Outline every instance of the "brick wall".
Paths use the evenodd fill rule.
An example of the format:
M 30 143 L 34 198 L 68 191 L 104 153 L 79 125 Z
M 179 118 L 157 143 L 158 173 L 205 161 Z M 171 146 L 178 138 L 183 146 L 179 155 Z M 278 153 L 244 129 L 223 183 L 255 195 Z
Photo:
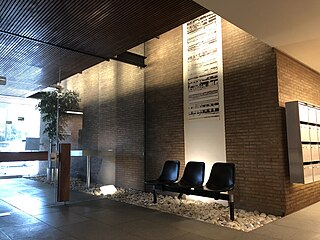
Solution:
M 284 125 L 283 132 L 283 137 L 286 137 L 285 118 L 284 108 L 285 102 L 298 100 L 314 104 L 320 106 L 320 74 L 303 65 L 284 54 L 278 51 L 276 52 L 277 60 L 278 81 L 279 89 L 279 103 L 282 108 L 283 106 L 282 123 Z M 320 182 L 318 182 L 307 184 L 291 184 L 289 180 L 289 170 L 286 173 L 285 189 L 286 197 L 286 212 L 289 213 L 296 211 L 320 200 Z
M 146 60 L 147 68 L 145 69 L 146 89 L 146 179 L 153 179 L 158 177 L 163 165 L 164 161 L 170 159 L 175 159 L 180 160 L 181 166 L 181 172 L 183 171 L 184 161 L 184 131 L 183 108 L 183 92 L 182 37 L 182 27 L 178 27 L 162 35 L 158 38 L 152 39 L 146 43 Z
M 142 70 L 134 66 L 114 61 L 103 62 L 76 75 L 63 82 L 65 88 L 75 90 L 80 93 L 81 103 L 84 112 L 83 119 L 83 129 L 81 135 L 83 149 L 89 149 L 93 154 L 91 164 L 91 176 L 93 182 L 98 182 L 102 184 L 115 184 L 122 187 L 129 187 L 139 189 L 143 189 L 144 175 L 144 160 L 143 156 L 144 146 L 144 107 L 143 98 L 144 74 Z M 82 162 L 80 169 L 83 176 L 85 168 Z
M 99 64 L 73 77 L 67 81 L 68 88 L 78 90 L 82 99 L 81 104 L 84 110 L 82 141 L 83 147 L 100 152 L 93 160 L 93 177 L 97 182 L 104 183 L 110 180 L 106 176 L 111 174 L 110 169 L 114 169 L 115 185 L 142 189 L 144 178 L 150 179 L 157 178 L 166 159 L 178 159 L 184 167 L 183 77 L 182 56 L 182 28 L 179 27 L 145 43 L 145 50 L 147 68 L 140 69 L 133 66 L 112 61 Z M 236 163 L 236 203 L 238 208 L 261 211 L 276 214 L 287 214 L 319 200 L 319 183 L 305 185 L 289 184 L 289 177 L 284 108 L 284 101 L 299 100 L 320 105 L 319 75 L 256 39 L 223 19 L 222 23 L 224 79 L 225 122 L 227 161 Z M 145 152 L 146 162 L 142 153 Z
M 226 149 L 227 162 L 232 162 L 236 164 L 236 206 L 242 208 L 252 210 L 258 210 L 269 213 L 283 214 L 285 202 L 284 190 L 285 160 L 285 153 L 282 132 L 281 111 L 278 105 L 278 96 L 276 62 L 276 57 L 273 49 L 223 19 L 222 24 L 223 49 L 224 83 L 225 115 Z
M 117 87 L 117 121 L 116 144 L 116 185 L 119 186 L 143 190 L 144 188 L 144 109 L 144 70 L 134 66 L 126 64 L 119 64 L 118 68 Z
M 103 69 L 110 69 L 111 73 L 115 67 L 112 62 L 104 62 L 82 72 L 82 74 L 75 75 L 63 82 L 65 88 L 79 92 L 81 100 L 80 105 L 83 110 L 83 128 L 81 132 L 81 144 L 83 149 L 88 149 L 92 152 L 91 167 L 91 178 L 92 182 L 106 183 L 97 177 L 104 171 L 103 166 L 103 160 L 98 153 L 99 148 L 100 122 L 101 115 L 100 114 L 100 99 L 99 101 L 100 93 L 100 71 Z M 71 172 L 76 172 L 71 175 L 75 176 L 85 178 L 86 163 L 84 158 L 72 158 L 72 162 L 78 161 L 77 166 L 72 165 Z
M 99 157 L 96 161 L 100 170 L 96 176 L 97 181 L 101 183 L 115 184 L 115 178 L 116 158 L 115 154 L 116 150 L 116 133 L 117 123 L 116 100 L 117 92 L 116 94 L 117 71 L 117 62 L 113 61 L 101 63 L 99 69 L 99 80 L 98 91 L 99 103 L 98 107 L 99 113 L 98 119 L 99 123 L 98 128 L 95 130 L 98 131 L 98 147 Z M 85 126 L 84 129 L 85 132 Z
M 92 159 L 92 181 L 102 183 L 110 183 L 110 178 L 105 177 L 111 174 L 114 167 L 114 179 L 117 186 L 143 189 L 144 185 L 145 173 L 149 179 L 157 177 L 166 159 L 177 159 L 181 161 L 181 165 L 184 166 L 184 136 L 183 113 L 183 85 L 182 62 L 182 28 L 179 27 L 147 42 L 145 46 L 146 64 L 149 66 L 145 69 L 140 69 L 134 66 L 113 61 L 101 63 L 86 70 L 81 74 L 76 75 L 63 82 L 66 88 L 78 91 L 82 100 L 81 105 L 84 110 L 83 120 L 82 141 L 83 148 L 96 152 Z M 134 53 L 143 54 L 144 46 L 140 46 L 133 49 Z M 144 151 L 146 155 L 146 166 L 144 162 Z M 146 137 L 146 150 L 144 149 Z M 146 129 L 146 136 L 143 135 Z

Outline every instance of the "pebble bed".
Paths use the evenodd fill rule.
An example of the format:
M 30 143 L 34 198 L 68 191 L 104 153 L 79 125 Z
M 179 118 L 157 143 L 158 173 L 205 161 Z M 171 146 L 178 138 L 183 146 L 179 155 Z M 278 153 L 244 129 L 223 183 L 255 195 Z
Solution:
M 235 209 L 235 220 L 231 221 L 229 217 L 229 208 L 219 203 L 213 202 L 207 203 L 209 202 L 198 201 L 187 199 L 178 199 L 177 197 L 158 195 L 158 203 L 156 204 L 152 203 L 153 199 L 153 194 L 130 189 L 124 189 L 120 188 L 115 194 L 105 196 L 107 198 L 127 203 L 145 207 L 156 210 L 202 221 L 246 232 L 251 231 L 280 218 L 281 217 L 258 212 L 259 211 L 250 212 L 240 209 Z
M 117 192 L 112 195 L 106 195 L 103 197 L 110 199 L 148 208 L 156 210 L 202 221 L 213 224 L 247 232 L 251 231 L 280 218 L 279 216 L 270 215 L 256 211 L 252 212 L 239 209 L 235 209 L 235 220 L 231 221 L 229 217 L 229 208 L 219 203 L 213 202 L 206 202 L 187 199 L 178 199 L 177 197 L 158 195 L 158 203 L 154 204 L 153 201 L 153 197 L 152 193 L 148 193 L 131 189 L 117 188 Z M 93 185 L 88 189 L 86 188 L 85 183 L 77 179 L 71 179 L 71 190 L 78 191 L 98 196 L 103 195 L 100 190 L 101 185 L 97 184 Z M 46 183 L 46 177 L 36 177 L 31 179 Z

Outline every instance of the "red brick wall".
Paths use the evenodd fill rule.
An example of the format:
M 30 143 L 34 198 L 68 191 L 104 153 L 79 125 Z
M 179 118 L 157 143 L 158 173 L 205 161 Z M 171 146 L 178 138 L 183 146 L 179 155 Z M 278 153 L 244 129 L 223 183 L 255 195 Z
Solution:
M 277 60 L 278 81 L 279 89 L 279 104 L 284 110 L 285 102 L 298 100 L 314 104 L 320 106 L 320 74 L 303 65 L 284 54 L 278 51 L 276 52 Z M 318 182 L 307 184 L 291 184 L 289 180 L 289 170 L 286 173 L 285 189 L 286 197 L 286 213 L 291 213 L 318 201 L 320 201 L 320 182 Z M 285 126 L 285 114 L 283 113 L 282 123 Z M 284 126 L 282 135 L 286 137 L 286 130 Z
M 147 68 L 145 69 L 146 89 L 146 175 L 147 179 L 152 179 L 158 177 L 163 165 L 164 161 L 170 159 L 175 159 L 180 160 L 181 166 L 181 172 L 183 171 L 184 161 L 184 136 L 183 103 L 183 92 L 182 37 L 182 27 L 178 27 L 162 35 L 158 38 L 152 39 L 146 43 L 146 60 Z
M 224 81 L 225 119 L 227 162 L 232 162 L 236 164 L 236 182 L 235 199 L 237 207 L 252 210 L 258 210 L 269 213 L 284 214 L 285 197 L 284 192 L 284 181 L 286 169 L 283 144 L 283 126 L 281 121 L 282 113 L 278 105 L 278 96 L 276 62 L 276 57 L 273 49 L 235 26 L 223 20 L 222 25 L 223 49 Z

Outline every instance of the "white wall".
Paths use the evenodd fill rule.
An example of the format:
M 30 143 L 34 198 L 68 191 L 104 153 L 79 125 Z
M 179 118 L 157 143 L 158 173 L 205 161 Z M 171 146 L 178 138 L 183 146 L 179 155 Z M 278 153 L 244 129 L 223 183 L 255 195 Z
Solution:
M 223 85 L 222 47 L 221 24 L 221 19 L 217 15 L 217 38 L 218 50 L 217 54 L 218 62 L 218 79 L 220 113 L 218 117 L 195 119 L 189 120 L 188 113 L 188 84 L 187 73 L 188 69 L 187 58 L 187 53 L 186 30 L 187 32 L 186 24 L 184 24 L 184 31 L 183 35 L 184 45 L 184 97 L 185 143 L 185 149 L 186 163 L 189 161 L 202 161 L 206 163 L 205 183 L 209 177 L 212 166 L 214 162 L 226 162 L 225 132 L 224 117 Z

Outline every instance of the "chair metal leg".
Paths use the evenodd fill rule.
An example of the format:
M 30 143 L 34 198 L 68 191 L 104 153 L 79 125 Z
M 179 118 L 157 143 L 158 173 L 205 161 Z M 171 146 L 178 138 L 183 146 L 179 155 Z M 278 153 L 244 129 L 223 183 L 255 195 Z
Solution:
M 230 214 L 230 218 L 233 222 L 234 220 L 234 196 L 233 194 L 229 194 L 229 202 Z
M 183 193 L 179 193 L 178 199 L 182 199 Z
M 156 192 L 155 185 L 153 185 L 153 191 L 152 189 L 153 193 L 153 203 L 157 203 L 157 196 Z

